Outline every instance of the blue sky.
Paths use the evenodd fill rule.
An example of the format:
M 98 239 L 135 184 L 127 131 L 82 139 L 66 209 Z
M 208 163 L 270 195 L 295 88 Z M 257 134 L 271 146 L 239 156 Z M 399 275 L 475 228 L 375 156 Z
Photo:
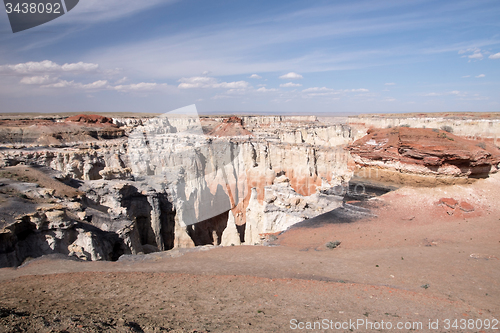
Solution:
M 62 17 L 41 26 L 15 34 L 11 32 L 6 13 L 0 15 L 0 112 L 165 112 L 194 103 L 201 113 L 257 112 L 319 114 L 399 112 L 500 111 L 500 0 L 436 1 L 413 0 L 403 1 L 305 1 L 99 0 L 80 0 L 78 6 Z

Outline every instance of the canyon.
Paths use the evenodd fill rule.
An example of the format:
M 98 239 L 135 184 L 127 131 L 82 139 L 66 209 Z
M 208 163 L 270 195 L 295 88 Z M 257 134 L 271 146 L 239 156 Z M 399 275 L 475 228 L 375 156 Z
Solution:
M 261 245 L 298 223 L 341 208 L 360 209 L 348 202 L 353 188 L 362 195 L 367 187 L 382 182 L 400 186 L 407 184 L 424 186 L 440 184 L 468 183 L 497 172 L 500 161 L 498 117 L 460 117 L 453 115 L 419 115 L 403 118 L 386 117 L 248 116 L 199 116 L 194 105 L 161 115 L 75 115 L 1 116 L 0 125 L 0 267 L 19 266 L 28 259 L 57 253 L 87 261 L 117 260 L 122 256 L 207 246 Z

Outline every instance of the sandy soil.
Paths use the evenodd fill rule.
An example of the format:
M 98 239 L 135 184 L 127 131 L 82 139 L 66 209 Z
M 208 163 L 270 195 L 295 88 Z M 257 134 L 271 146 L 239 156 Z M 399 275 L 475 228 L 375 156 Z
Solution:
M 278 237 L 275 246 L 252 246 L 205 248 L 161 253 L 125 258 L 118 262 L 80 262 L 56 258 L 43 258 L 31 261 L 19 269 L 0 269 L 0 332 L 91 332 L 112 331 L 135 332 L 276 332 L 310 331 L 321 332 L 350 332 L 391 331 L 368 324 L 422 322 L 422 328 L 396 330 L 402 332 L 494 332 L 498 330 L 445 328 L 446 319 L 500 320 L 500 210 L 496 204 L 500 198 L 500 174 L 468 185 L 431 188 L 403 188 L 380 197 L 370 204 L 378 217 L 350 223 L 333 223 L 327 214 L 317 218 L 311 227 L 294 228 Z M 344 329 L 293 330 L 294 319 L 300 322 L 342 323 L 352 321 L 363 325 Z M 454 198 L 458 204 L 454 208 L 439 203 L 441 198 Z M 340 247 L 330 250 L 324 244 L 336 240 L 341 242 Z M 439 320 L 438 329 L 428 330 L 429 321 Z

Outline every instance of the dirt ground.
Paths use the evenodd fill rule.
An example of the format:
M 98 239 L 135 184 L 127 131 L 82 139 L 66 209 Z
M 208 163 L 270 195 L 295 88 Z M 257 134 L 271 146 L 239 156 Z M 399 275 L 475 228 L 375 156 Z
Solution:
M 280 235 L 273 246 L 202 247 L 196 250 L 181 250 L 124 258 L 117 262 L 81 262 L 54 257 L 35 259 L 16 269 L 0 269 L 0 332 L 162 332 L 352 332 L 391 331 L 388 326 L 399 332 L 494 332 L 500 330 L 500 323 L 494 326 L 495 320 L 500 320 L 500 210 L 497 204 L 500 199 L 500 173 L 472 184 L 425 188 L 403 188 L 376 198 L 371 204 L 377 216 L 350 223 L 334 223 L 327 214 L 319 217 L 313 227 L 294 228 Z M 471 319 L 475 325 L 490 323 L 490 329 L 471 327 L 459 328 L 464 323 L 470 324 Z M 329 249 L 324 244 L 337 240 L 341 243 L 337 248 Z M 395 329 L 399 323 L 404 329 Z

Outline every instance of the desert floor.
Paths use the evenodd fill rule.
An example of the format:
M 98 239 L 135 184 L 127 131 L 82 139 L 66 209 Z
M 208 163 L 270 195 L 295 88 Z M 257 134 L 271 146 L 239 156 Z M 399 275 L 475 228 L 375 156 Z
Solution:
M 371 204 L 377 216 L 350 223 L 333 223 L 327 213 L 302 227 L 294 228 L 280 235 L 273 246 L 204 247 L 193 250 L 179 250 L 125 258 L 117 262 L 80 262 L 55 256 L 33 260 L 16 269 L 0 269 L 0 332 L 102 332 L 106 331 L 137 332 L 290 332 L 298 331 L 333 332 L 351 332 L 389 331 L 389 322 L 397 332 L 494 332 L 500 330 L 500 322 L 496 329 L 459 328 L 465 322 L 494 324 L 500 317 L 500 196 L 500 173 L 472 184 L 425 188 L 405 187 L 377 198 Z M 455 208 L 439 203 L 441 198 L 454 198 L 458 203 Z M 421 327 L 396 330 L 396 324 L 411 325 L 421 322 Z M 324 244 L 337 240 L 341 242 L 339 247 L 329 250 Z M 317 330 L 308 329 L 315 321 L 322 324 Z M 428 324 L 437 321 L 437 329 L 429 329 Z M 348 325 L 350 321 L 361 326 Z

